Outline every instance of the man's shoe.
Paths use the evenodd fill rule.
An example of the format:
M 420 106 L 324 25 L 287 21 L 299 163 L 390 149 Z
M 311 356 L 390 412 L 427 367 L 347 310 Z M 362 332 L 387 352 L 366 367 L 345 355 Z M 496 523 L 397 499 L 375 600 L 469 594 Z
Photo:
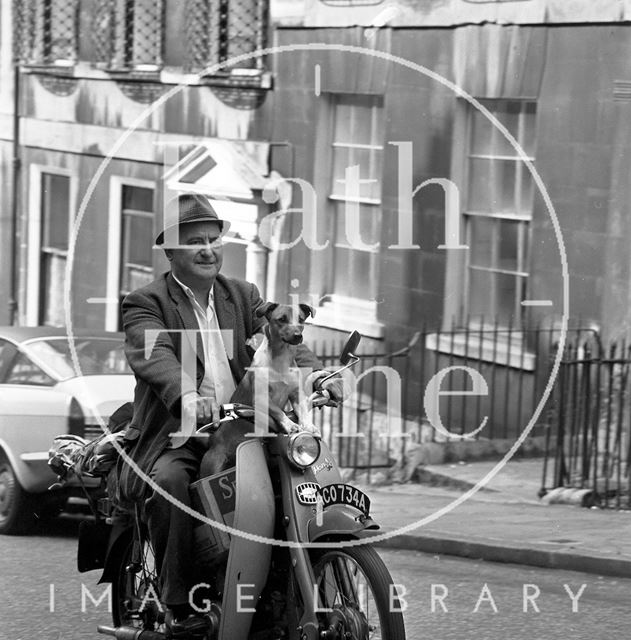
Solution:
M 174 621 L 170 623 L 171 638 L 185 640 L 183 639 L 206 638 L 210 629 L 210 621 L 207 617 L 191 614 L 182 620 Z

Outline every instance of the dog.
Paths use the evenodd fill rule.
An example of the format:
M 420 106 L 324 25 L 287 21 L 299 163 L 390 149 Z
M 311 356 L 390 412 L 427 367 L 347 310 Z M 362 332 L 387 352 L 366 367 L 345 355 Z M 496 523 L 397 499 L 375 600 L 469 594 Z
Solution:
M 302 335 L 306 318 L 315 316 L 315 310 L 309 305 L 302 303 L 296 306 L 269 302 L 258 307 L 255 313 L 258 317 L 265 317 L 269 323 L 265 326 L 261 342 L 254 354 L 251 366 L 231 398 L 231 402 L 254 406 L 257 421 L 264 421 L 273 430 L 289 433 L 301 429 L 317 432 L 309 417 L 309 409 L 306 405 L 306 399 L 300 389 L 301 381 L 295 358 L 296 348 L 304 340 Z M 243 419 L 223 425 L 208 438 L 208 449 L 200 466 L 200 478 L 218 473 L 235 464 L 237 447 L 244 439 L 246 434 L 255 432 L 252 423 Z M 267 415 L 262 414 L 260 407 L 265 405 L 255 381 L 256 369 L 267 371 Z M 290 406 L 297 419 L 296 423 L 283 410 Z

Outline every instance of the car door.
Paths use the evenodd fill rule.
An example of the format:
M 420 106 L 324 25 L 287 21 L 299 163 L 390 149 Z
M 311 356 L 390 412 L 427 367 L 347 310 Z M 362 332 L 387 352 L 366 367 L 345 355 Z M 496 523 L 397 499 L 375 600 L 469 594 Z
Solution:
M 45 491 L 56 478 L 47 466 L 48 450 L 55 436 L 67 432 L 71 397 L 52 388 L 55 382 L 12 343 L 0 339 L 0 446 L 9 460 L 21 485 L 25 490 L 36 492 Z

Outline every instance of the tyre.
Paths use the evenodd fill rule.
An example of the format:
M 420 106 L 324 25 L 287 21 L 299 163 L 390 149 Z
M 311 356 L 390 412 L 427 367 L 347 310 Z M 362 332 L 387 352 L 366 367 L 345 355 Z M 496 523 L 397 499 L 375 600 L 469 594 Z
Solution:
M 318 594 L 318 608 L 329 610 L 318 614 L 321 618 L 321 628 L 327 630 L 334 629 L 337 637 L 352 640 L 405 640 L 404 622 L 394 584 L 389 572 L 380 557 L 371 547 L 349 547 L 319 552 L 314 559 L 314 575 L 317 582 L 313 592 Z
M 34 526 L 36 522 L 35 512 L 35 497 L 24 490 L 20 484 L 8 459 L 0 452 L 0 534 L 15 535 L 28 533 Z
M 165 632 L 164 622 L 166 607 L 160 600 L 160 594 L 154 554 L 149 541 L 144 541 L 139 552 L 134 547 L 138 548 L 138 541 L 130 540 L 124 547 L 117 563 L 118 567 L 115 578 L 112 584 L 112 611 L 114 626 L 129 626 L 141 629 Z

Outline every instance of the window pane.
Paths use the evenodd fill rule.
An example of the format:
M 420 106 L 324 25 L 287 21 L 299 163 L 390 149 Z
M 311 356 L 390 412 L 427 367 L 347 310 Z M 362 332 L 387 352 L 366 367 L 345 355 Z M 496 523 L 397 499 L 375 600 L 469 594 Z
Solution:
M 497 312 L 499 317 L 506 322 L 514 318 L 516 303 L 518 277 L 506 274 L 496 274 L 496 281 Z
M 497 161 L 492 163 L 491 170 L 491 179 L 492 211 L 496 213 L 516 213 L 516 208 L 515 196 L 516 190 L 516 162 L 512 161 Z
M 494 233 L 495 221 L 489 218 L 470 216 L 468 220 L 470 231 L 470 265 L 490 268 L 493 267 L 494 241 Z
M 41 289 L 40 306 L 40 314 L 39 323 L 51 326 L 64 326 L 65 322 L 63 290 L 66 260 L 65 256 L 54 254 L 43 253 L 41 260 L 41 274 L 40 285 Z
M 334 290 L 336 294 L 369 300 L 376 298 L 377 282 L 377 268 L 378 254 L 370 252 L 355 251 L 344 248 L 336 248 L 334 257 L 335 263 L 335 277 Z
M 126 257 L 126 261 L 133 264 L 151 267 L 152 263 L 152 249 L 153 219 L 144 216 L 134 215 L 125 215 L 127 221 L 126 228 L 126 233 L 129 233 L 129 237 L 132 241 L 128 243 L 128 254 Z
M 470 162 L 468 210 L 492 213 L 516 213 L 515 198 L 516 162 L 511 160 L 493 160 L 472 158 Z
M 534 139 L 535 107 L 534 103 L 522 103 L 515 101 L 480 101 L 509 132 L 522 147 L 527 155 L 531 157 L 534 153 Z M 471 106 L 472 112 L 471 147 L 471 154 L 518 157 L 519 152 L 498 128 L 481 112 Z M 523 118 L 523 133 L 520 133 L 520 122 Z
M 30 360 L 25 354 L 20 353 L 17 357 L 6 380 L 6 384 L 19 384 L 36 385 L 51 386 L 55 384 L 55 381 Z
M 496 313 L 494 302 L 494 295 L 493 286 L 495 274 L 487 271 L 478 271 L 474 269 L 470 269 L 469 274 L 469 313 L 472 318 L 479 318 L 484 317 L 486 321 L 492 321 Z
M 469 166 L 468 210 L 473 211 L 477 211 L 488 212 L 492 211 L 491 180 L 491 173 L 492 161 L 484 159 L 471 159 Z
M 378 96 L 357 95 L 349 96 L 344 95 L 335 97 L 335 116 L 333 136 L 333 142 L 360 144 L 382 144 L 382 135 L 381 113 L 382 99 Z
M 122 285 L 121 289 L 124 294 L 128 293 L 144 286 L 153 281 L 154 277 L 152 272 L 141 268 L 137 268 L 131 265 L 127 265 L 123 274 Z
M 492 322 L 497 319 L 499 323 L 504 325 L 515 322 L 515 312 L 518 303 L 524 296 L 524 279 L 518 276 L 472 269 L 469 271 L 470 277 L 469 306 L 471 318 L 484 318 L 486 322 Z
M 43 173 L 42 178 L 42 246 L 64 251 L 68 249 L 70 193 L 70 179 L 66 176 Z
M 494 114 L 499 121 L 519 143 L 519 120 L 521 108 L 521 102 L 515 101 L 507 101 L 509 102 L 500 101 L 495 109 Z M 517 152 L 512 145 L 503 134 L 500 134 L 500 148 L 506 149 L 506 155 L 517 155 Z
M 498 262 L 497 267 L 503 270 L 518 270 L 518 251 L 519 227 L 521 223 L 517 222 L 502 220 L 497 220 L 498 230 L 499 235 L 498 242 Z
M 149 283 L 153 278 L 152 262 L 153 258 L 152 248 L 154 235 L 153 203 L 154 189 L 148 188 L 124 185 L 122 189 L 123 219 L 121 242 L 121 264 L 120 271 L 121 277 L 120 290 L 121 296 Z M 145 213 L 137 212 L 150 212 L 150 216 Z
M 531 102 L 525 104 L 523 116 L 523 135 L 520 141 L 521 146 L 529 157 L 534 157 L 535 153 L 536 131 L 536 104 Z
M 518 213 L 524 215 L 530 215 L 532 214 L 534 199 L 534 180 L 528 168 L 523 163 L 520 167 L 521 177 L 521 184 L 519 208 Z
M 44 361 L 59 379 L 65 380 L 79 375 L 91 375 L 114 374 L 120 373 L 127 374 L 131 372 L 125 356 L 122 343 L 118 340 L 95 338 L 83 338 L 75 335 L 74 348 L 79 361 L 79 370 L 75 366 L 69 343 L 66 339 L 53 338 L 29 343 L 27 353 L 38 360 Z
M 351 104 L 349 100 L 339 96 L 336 102 L 335 107 L 335 115 L 333 137 L 333 142 L 346 143 L 355 143 L 359 141 L 353 139 L 353 132 L 351 128 L 352 115 L 353 111 L 356 107 Z
M 344 183 L 346 168 L 353 165 L 350 148 L 346 147 L 332 147 L 332 162 L 333 166 L 332 171 L 331 194 L 343 196 L 345 192 L 345 183 Z M 361 175 L 361 167 L 360 169 L 360 177 Z
M 501 130 L 480 111 L 474 107 L 470 107 L 473 109 L 471 143 L 471 154 L 501 156 L 516 156 L 517 152 Z M 518 114 L 510 114 L 493 104 L 483 102 L 482 103 L 495 117 L 504 126 L 517 138 Z
M 140 211 L 153 212 L 153 189 L 126 185 L 123 186 L 122 207 L 124 209 L 132 209 Z
M 475 107 L 471 106 L 472 111 L 471 122 L 471 153 L 478 155 L 493 155 L 496 148 L 494 141 L 494 137 L 499 133 L 487 117 Z
M 346 172 L 348 168 L 359 165 L 359 197 L 376 199 L 380 198 L 381 151 L 370 149 L 365 149 L 338 147 L 333 147 L 333 182 L 331 186 L 331 194 L 346 198 Z
M 356 143 L 369 144 L 374 143 L 376 133 L 373 127 L 375 123 L 373 109 L 373 105 L 365 100 L 361 100 L 351 111 L 350 130 L 350 140 Z
M 359 244 L 355 239 L 357 233 L 359 233 L 359 240 L 365 244 L 375 244 L 380 242 L 380 211 L 378 207 L 369 205 L 363 205 L 355 203 L 337 203 L 335 207 L 336 225 L 336 246 L 345 246 L 350 248 Z M 353 228 L 352 217 L 357 206 L 359 209 L 359 229 Z
M 17 350 L 12 344 L 4 340 L 0 340 L 0 383 L 3 382 L 7 372 L 7 368 L 11 361 Z

